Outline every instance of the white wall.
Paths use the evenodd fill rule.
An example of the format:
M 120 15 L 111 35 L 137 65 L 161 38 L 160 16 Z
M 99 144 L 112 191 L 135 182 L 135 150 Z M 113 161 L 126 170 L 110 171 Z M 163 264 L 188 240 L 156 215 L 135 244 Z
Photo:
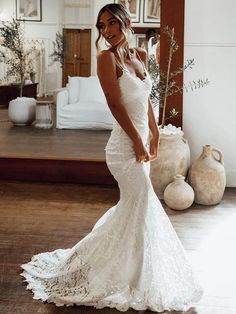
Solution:
M 57 62 L 51 65 L 51 59 L 48 58 L 48 56 L 52 51 L 52 41 L 54 41 L 56 36 L 56 32 L 62 29 L 63 17 L 63 12 L 62 8 L 63 6 L 64 0 L 42 0 L 42 22 L 31 22 L 29 21 L 25 22 L 25 37 L 28 39 L 36 39 L 43 40 L 45 45 L 46 55 L 46 90 L 48 91 L 56 88 L 61 86 L 61 71 L 60 66 Z M 0 21 L 6 21 L 13 18 L 16 18 L 16 7 L 15 0 L 0 0 Z
M 210 85 L 203 88 L 197 91 L 184 94 L 184 113 L 183 117 L 184 125 L 184 130 L 186 137 L 189 141 L 193 160 L 199 156 L 202 150 L 202 146 L 206 144 L 210 144 L 214 147 L 222 150 L 224 156 L 227 179 L 227 186 L 236 186 L 236 108 L 235 87 L 236 57 L 236 21 L 235 17 L 236 7 L 236 0 L 230 0 L 226 1 L 218 0 L 186 0 L 185 5 L 185 59 L 194 58 L 196 64 L 194 68 L 185 74 L 185 82 L 195 79 L 206 77 L 210 80 Z

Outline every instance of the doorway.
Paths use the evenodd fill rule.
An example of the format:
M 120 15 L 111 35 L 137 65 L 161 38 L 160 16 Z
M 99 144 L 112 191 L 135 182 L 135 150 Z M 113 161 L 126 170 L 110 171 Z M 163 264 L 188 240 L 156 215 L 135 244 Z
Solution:
M 81 76 L 85 77 L 90 76 L 91 72 L 91 29 L 64 29 L 63 34 L 65 42 L 65 52 L 63 70 L 63 81 L 62 83 L 64 87 L 68 81 L 68 76 Z

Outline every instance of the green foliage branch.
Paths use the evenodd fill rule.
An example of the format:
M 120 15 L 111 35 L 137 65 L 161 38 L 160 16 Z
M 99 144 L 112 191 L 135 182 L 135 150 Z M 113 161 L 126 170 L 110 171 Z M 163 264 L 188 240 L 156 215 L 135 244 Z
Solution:
M 23 27 L 23 22 L 17 21 L 13 18 L 12 21 L 2 22 L 3 27 L 0 30 L 0 36 L 1 40 L 0 43 L 0 62 L 7 64 L 7 70 L 5 75 L 0 81 L 2 82 L 6 80 L 11 76 L 14 76 L 16 80 L 20 82 L 20 97 L 22 97 L 22 91 L 24 83 L 25 75 L 28 72 L 32 71 L 32 60 L 31 55 L 35 48 L 35 47 L 29 48 L 31 49 L 26 49 Z
M 191 81 L 182 85 L 178 85 L 176 81 L 176 77 L 180 74 L 189 69 L 192 69 L 195 64 L 195 59 L 188 59 L 182 67 L 180 67 L 176 70 L 171 71 L 171 66 L 174 55 L 179 48 L 179 46 L 174 36 L 174 28 L 170 29 L 168 26 L 164 28 L 164 33 L 167 37 L 169 45 L 169 52 L 166 65 L 166 70 L 164 71 L 160 70 L 159 64 L 157 64 L 154 56 L 150 56 L 148 61 L 149 71 L 151 75 L 153 85 L 152 88 L 150 97 L 152 102 L 154 105 L 159 104 L 159 106 L 163 108 L 163 112 L 162 116 L 161 127 L 163 127 L 168 119 L 175 117 L 178 113 L 174 107 L 169 112 L 169 116 L 166 115 L 166 111 L 167 99 L 168 97 L 177 93 L 183 93 L 183 91 L 190 92 L 203 87 L 209 83 L 209 79 L 199 79 L 196 81 Z
M 57 40 L 53 41 L 53 51 L 50 55 L 50 58 L 51 56 L 53 62 L 58 62 L 60 63 L 60 67 L 62 68 L 64 64 L 64 60 L 65 44 L 65 40 L 63 34 L 62 34 L 59 32 L 57 32 L 56 35 L 56 39 Z

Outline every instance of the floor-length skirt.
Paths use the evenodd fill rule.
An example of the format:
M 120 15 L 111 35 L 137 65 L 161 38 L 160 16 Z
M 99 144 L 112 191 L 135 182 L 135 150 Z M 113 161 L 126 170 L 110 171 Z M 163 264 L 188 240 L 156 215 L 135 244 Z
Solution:
M 125 311 L 131 308 L 138 310 L 148 309 L 158 312 L 166 310 L 185 310 L 194 302 L 200 299 L 202 291 L 194 275 L 183 248 L 162 206 L 153 189 L 149 176 L 150 162 L 138 163 L 133 154 L 123 154 L 107 150 L 106 155 L 107 165 L 117 181 L 120 189 L 120 199 L 118 203 L 107 211 L 97 222 L 90 233 L 73 247 L 69 249 L 59 249 L 53 252 L 42 253 L 34 256 L 30 262 L 21 266 L 25 270 L 22 274 L 28 283 L 28 288 L 34 292 L 34 298 L 49 302 L 54 302 L 57 306 L 78 304 L 93 306 L 97 308 L 114 307 L 121 311 Z

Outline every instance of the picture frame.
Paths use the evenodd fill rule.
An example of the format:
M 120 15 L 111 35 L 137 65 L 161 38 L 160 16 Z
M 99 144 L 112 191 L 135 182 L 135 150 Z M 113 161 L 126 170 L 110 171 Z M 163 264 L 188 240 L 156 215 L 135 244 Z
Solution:
M 161 0 L 144 0 L 143 18 L 143 22 L 146 23 L 156 23 L 160 24 L 160 10 Z
M 140 23 L 140 18 L 141 4 L 141 0 L 114 0 L 114 2 L 120 4 L 124 6 L 129 13 L 130 14 L 132 23 Z
M 136 47 L 138 48 L 142 48 L 146 50 L 147 50 L 147 42 L 145 34 L 136 34 Z
M 16 0 L 16 20 L 21 21 L 33 21 L 38 22 L 42 21 L 42 0 Z

